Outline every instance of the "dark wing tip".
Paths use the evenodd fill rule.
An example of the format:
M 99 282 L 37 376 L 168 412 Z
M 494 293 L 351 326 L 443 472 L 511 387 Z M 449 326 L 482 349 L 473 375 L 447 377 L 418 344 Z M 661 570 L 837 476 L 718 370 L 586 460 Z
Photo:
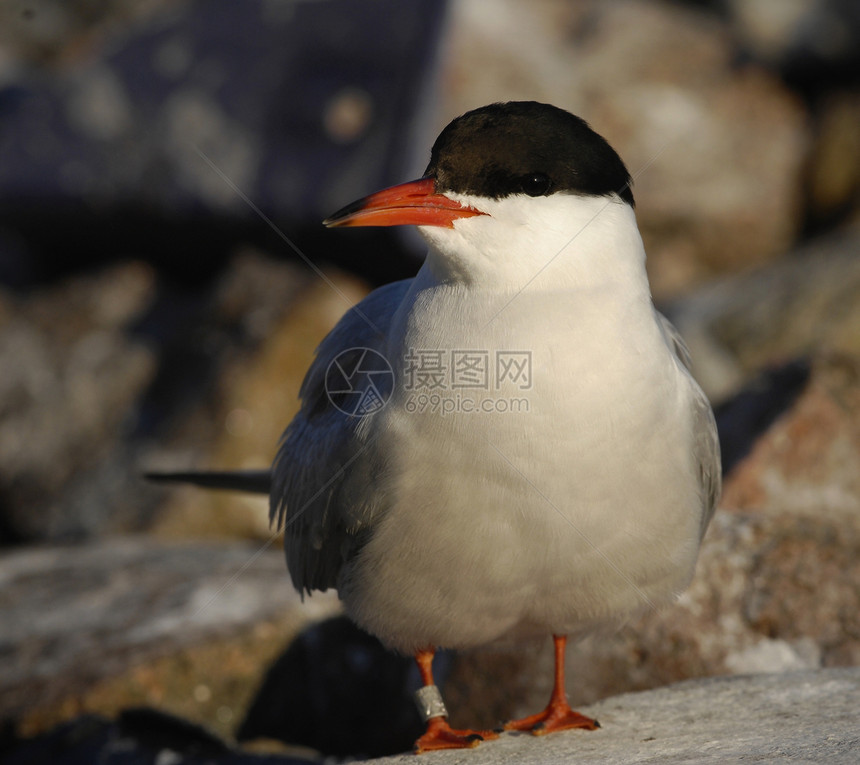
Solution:
M 269 470 L 245 470 L 243 471 L 147 471 L 142 475 L 146 480 L 158 483 L 173 483 L 193 485 L 202 488 L 260 494 L 269 494 L 271 486 L 271 475 Z

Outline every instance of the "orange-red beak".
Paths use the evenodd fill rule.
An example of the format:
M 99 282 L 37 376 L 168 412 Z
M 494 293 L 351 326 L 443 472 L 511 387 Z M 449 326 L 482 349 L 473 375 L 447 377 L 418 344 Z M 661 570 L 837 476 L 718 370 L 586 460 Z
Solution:
M 431 178 L 423 178 L 385 189 L 363 198 L 339 210 L 323 222 L 327 227 L 352 226 L 369 226 L 424 225 L 453 227 L 453 220 L 485 214 L 473 208 L 462 205 L 454 200 L 435 192 L 435 181 Z

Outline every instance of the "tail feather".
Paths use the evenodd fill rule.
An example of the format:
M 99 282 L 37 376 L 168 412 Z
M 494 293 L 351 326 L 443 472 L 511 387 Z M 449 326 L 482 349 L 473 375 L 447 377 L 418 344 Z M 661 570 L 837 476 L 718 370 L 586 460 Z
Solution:
M 172 472 L 153 471 L 145 473 L 144 477 L 148 480 L 160 483 L 185 483 L 208 489 L 223 490 L 260 494 L 269 494 L 271 487 L 271 472 L 267 470 L 240 470 L 236 471 L 182 471 Z

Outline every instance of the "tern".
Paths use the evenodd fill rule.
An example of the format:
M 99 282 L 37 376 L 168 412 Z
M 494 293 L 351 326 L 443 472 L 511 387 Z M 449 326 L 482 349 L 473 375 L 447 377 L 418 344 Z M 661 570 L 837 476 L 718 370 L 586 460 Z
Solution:
M 547 709 L 503 727 L 540 733 L 599 725 L 569 707 L 564 680 L 565 642 L 674 600 L 691 581 L 702 539 L 721 493 L 720 452 L 712 408 L 691 373 L 688 351 L 676 330 L 652 303 L 628 169 L 607 141 L 572 113 L 537 101 L 489 104 L 456 118 L 438 135 L 424 177 L 381 191 L 346 206 L 324 222 L 329 227 L 415 225 L 430 249 L 416 277 L 380 287 L 347 312 L 320 345 L 300 391 L 301 409 L 286 429 L 270 472 L 263 475 L 208 474 L 196 481 L 212 486 L 269 490 L 271 520 L 284 528 L 287 564 L 293 585 L 302 593 L 335 588 L 350 618 L 393 650 L 414 655 L 424 684 L 415 696 L 427 727 L 415 751 L 473 746 L 497 732 L 452 729 L 431 671 L 436 648 L 468 649 L 498 642 L 553 637 L 555 650 L 554 688 Z

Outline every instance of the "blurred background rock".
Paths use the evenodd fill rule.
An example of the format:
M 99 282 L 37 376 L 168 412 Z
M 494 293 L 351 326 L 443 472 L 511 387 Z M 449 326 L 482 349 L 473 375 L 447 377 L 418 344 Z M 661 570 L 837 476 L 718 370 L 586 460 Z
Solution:
M 144 468 L 266 467 L 297 404 L 297 389 L 318 341 L 345 310 L 374 286 L 413 274 L 420 263 L 421 245 L 407 230 L 325 231 L 318 222 L 334 209 L 373 190 L 421 175 L 434 136 L 454 115 L 495 100 L 549 101 L 584 117 L 617 148 L 631 170 L 655 298 L 688 337 L 699 379 L 718 407 L 728 474 L 724 505 L 708 534 L 695 584 L 678 607 L 571 650 L 571 698 L 578 702 L 697 675 L 855 664 L 860 661 L 857 556 L 860 531 L 860 264 L 860 5 L 850 0 L 651 1 L 493 0 L 207 0 L 9 0 L 0 5 L 0 623 L 0 693 L 6 746 L 86 711 L 107 714 L 141 703 L 207 725 L 228 739 L 241 728 L 246 738 L 281 737 L 325 751 L 325 740 L 282 729 L 250 701 L 269 664 L 302 627 L 338 610 L 333 599 L 313 608 L 294 602 L 263 500 L 147 486 L 139 477 Z M 513 657 L 480 654 L 450 659 L 446 691 L 463 724 L 489 723 L 539 702 L 548 690 L 532 683 L 549 645 Z M 368 666 L 387 666 L 385 695 L 400 687 L 403 705 L 417 681 L 410 668 L 371 651 L 362 636 L 323 627 L 328 651 L 293 654 L 356 671 L 353 698 L 365 698 Z M 341 715 L 341 725 L 336 754 L 382 754 L 387 746 Z M 322 668 L 284 689 L 283 708 L 334 685 Z M 251 582 L 272 595 L 246 609 L 235 588 Z M 136 591 L 152 610 L 122 609 Z M 197 618 L 220 601 L 219 619 Z M 403 726 L 387 750 L 402 749 Z

